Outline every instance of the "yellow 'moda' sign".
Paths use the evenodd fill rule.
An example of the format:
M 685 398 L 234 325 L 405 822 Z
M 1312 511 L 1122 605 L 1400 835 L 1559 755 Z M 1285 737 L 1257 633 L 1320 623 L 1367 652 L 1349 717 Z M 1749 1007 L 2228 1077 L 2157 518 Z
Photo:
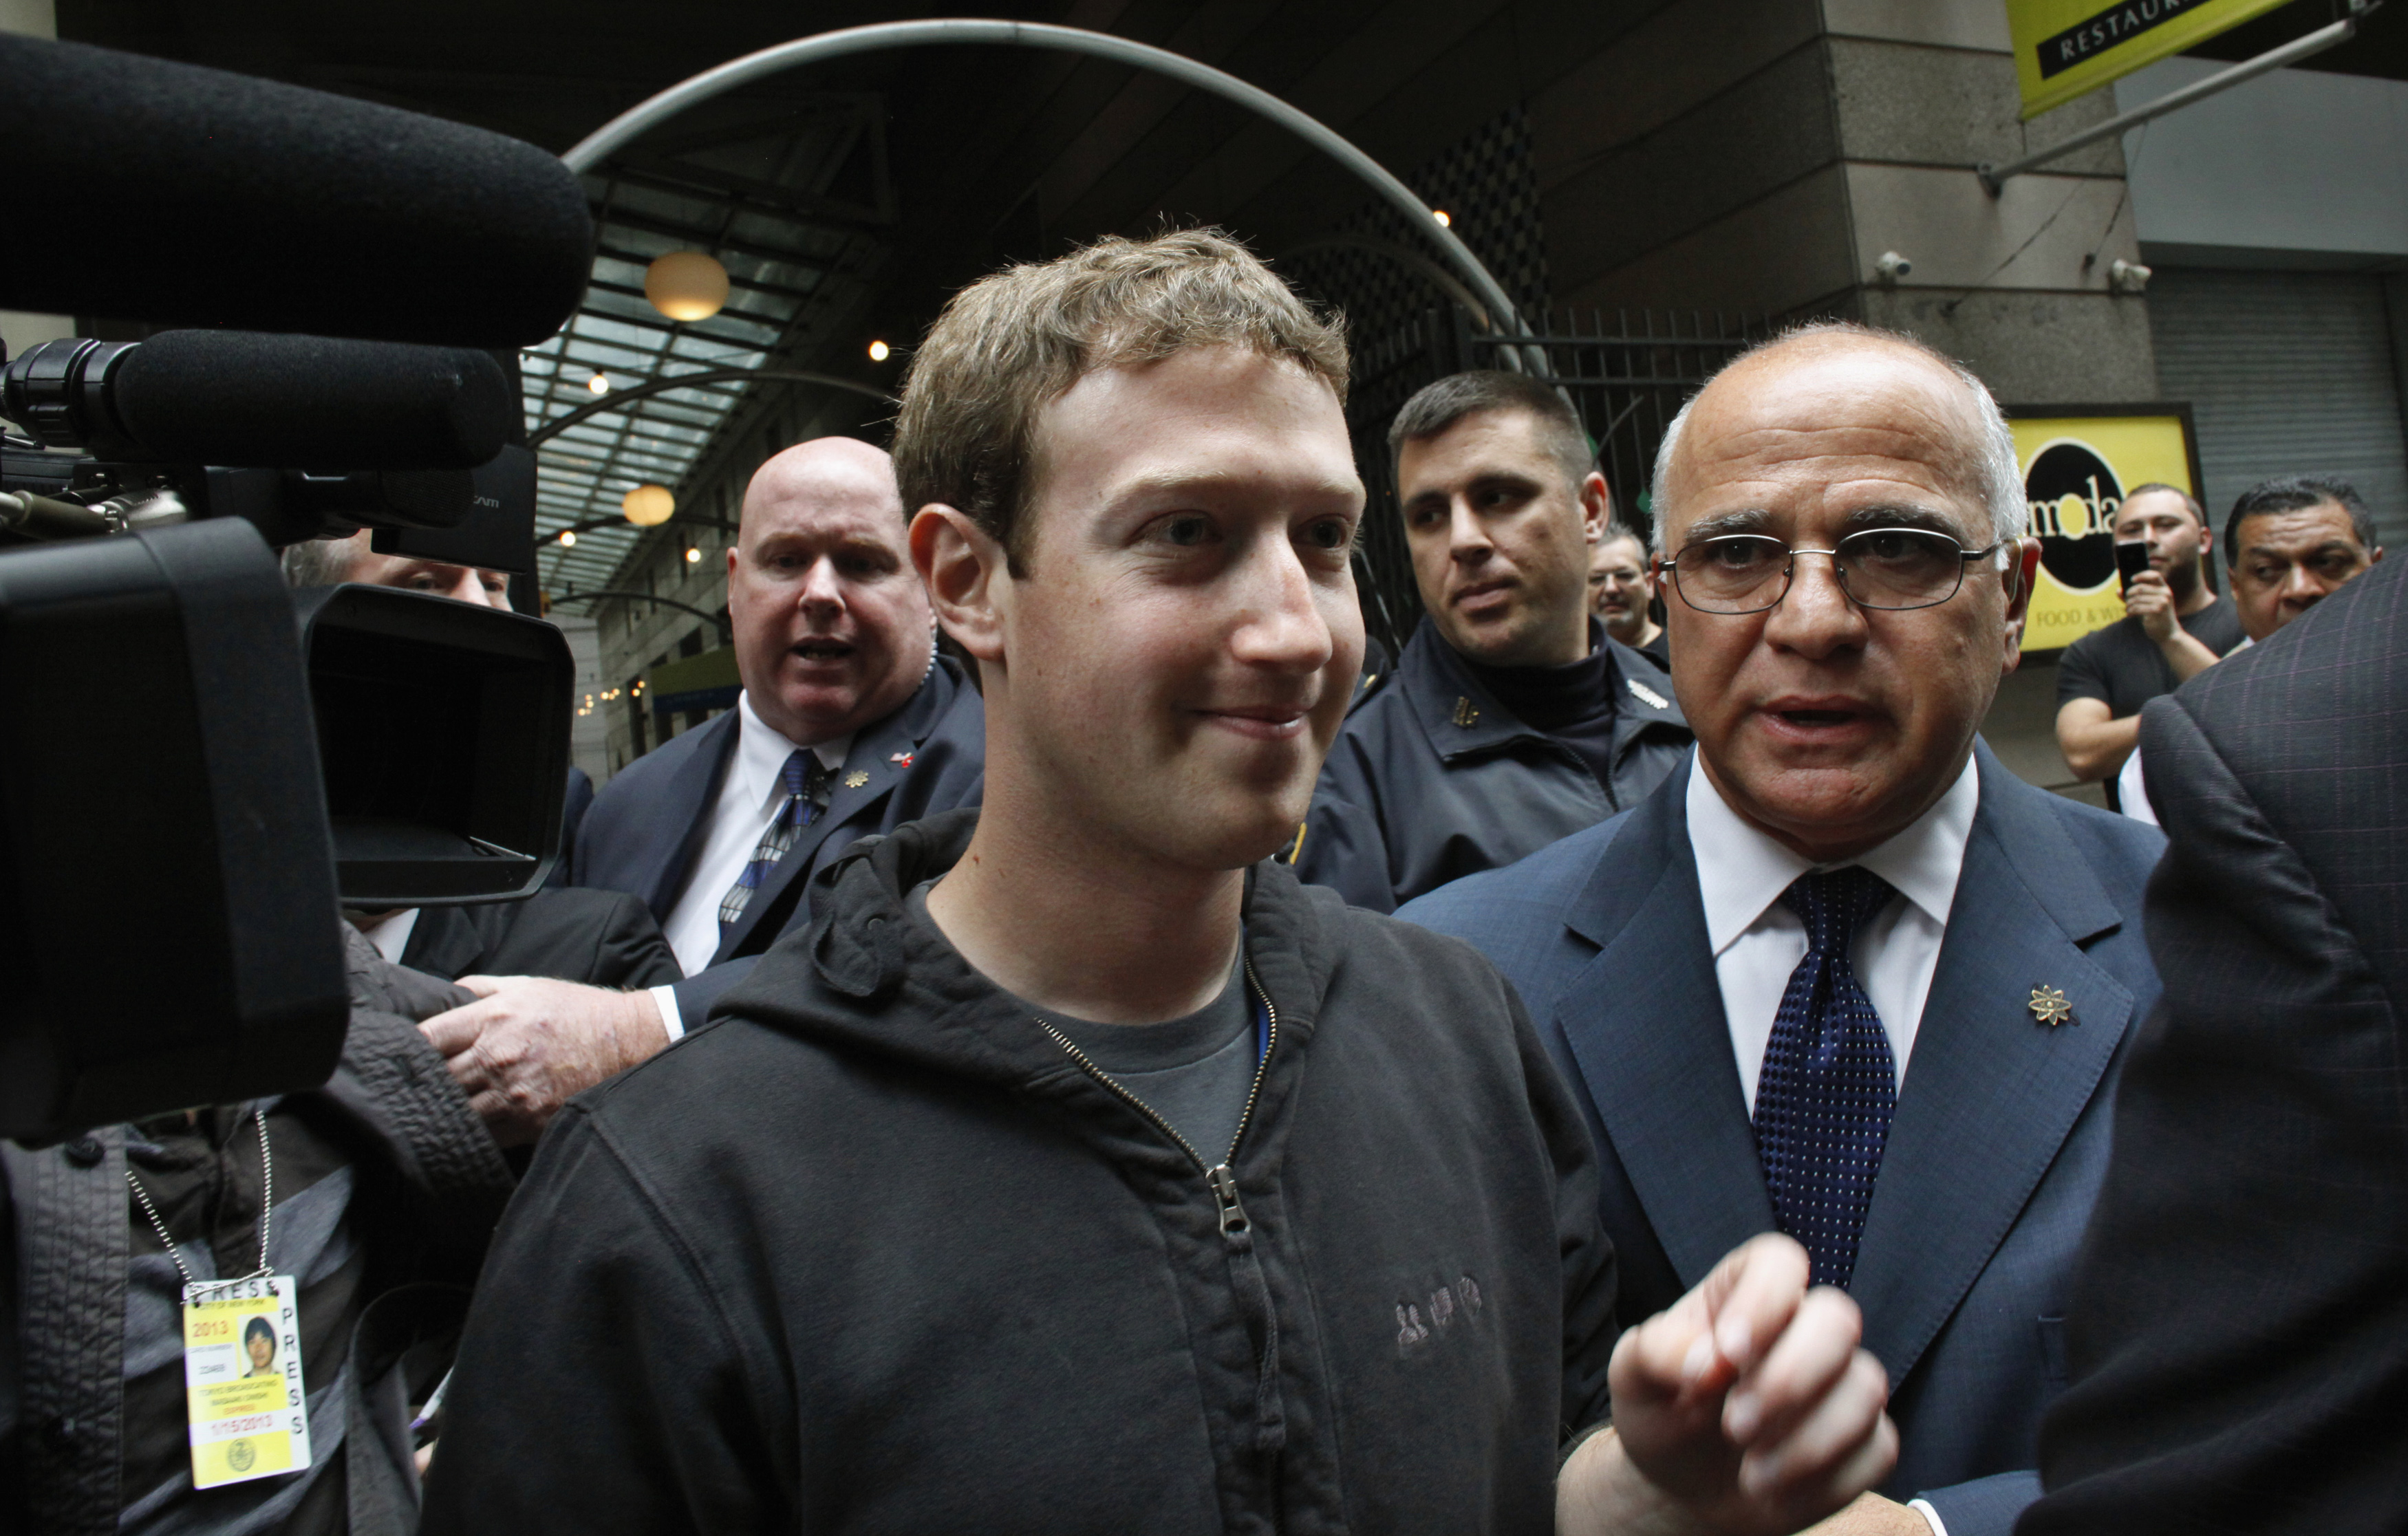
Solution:
M 2022 118 L 2028 119 L 2280 6 L 2285 0 L 2006 0 L 2022 97 Z
M 2029 535 L 2040 539 L 2042 551 L 2023 641 L 2026 652 L 2054 651 L 2125 615 L 2114 549 L 2113 525 L 2125 496 L 2141 485 L 2168 484 L 2198 496 L 2195 450 L 2186 406 L 2116 407 L 2116 414 L 2042 407 L 2016 410 L 2011 423 L 2025 488 Z

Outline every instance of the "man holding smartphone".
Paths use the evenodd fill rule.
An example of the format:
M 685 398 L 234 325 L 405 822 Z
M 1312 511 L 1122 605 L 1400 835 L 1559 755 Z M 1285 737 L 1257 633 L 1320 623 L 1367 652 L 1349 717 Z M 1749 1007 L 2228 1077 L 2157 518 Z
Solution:
M 2140 709 L 2148 699 L 2172 691 L 2241 643 L 2243 635 L 2232 604 L 2221 600 L 2206 582 L 2202 556 L 2209 537 L 2203 511 L 2196 499 L 2175 486 L 2155 482 L 2135 488 L 2122 501 L 2112 526 L 2117 545 L 2143 544 L 2146 550 L 2146 568 L 2124 577 L 2126 618 L 2084 637 L 2066 650 L 2058 665 L 2057 741 L 2071 769 L 2083 781 L 2112 780 L 2137 744 Z

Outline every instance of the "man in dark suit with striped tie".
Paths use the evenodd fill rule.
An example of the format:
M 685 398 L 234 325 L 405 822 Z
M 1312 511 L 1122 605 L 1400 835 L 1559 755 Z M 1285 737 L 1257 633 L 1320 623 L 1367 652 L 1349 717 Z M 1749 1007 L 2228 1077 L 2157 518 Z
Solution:
M 662 746 L 620 772 L 596 797 L 578 833 L 575 883 L 638 896 L 660 923 L 685 978 L 643 991 L 617 992 L 535 979 L 463 978 L 488 997 L 426 1026 L 472 1092 L 523 1105 L 530 1135 L 572 1094 L 643 1059 L 703 1023 L 711 1004 L 782 934 L 810 922 L 809 877 L 859 838 L 979 799 L 984 759 L 984 719 L 979 695 L 954 663 L 936 651 L 933 611 L 905 546 L 906 521 L 888 454 L 857 439 L 826 437 L 784 451 L 763 465 L 747 489 L 737 546 L 728 553 L 729 615 L 743 692 L 735 709 Z M 594 1042 L 565 1068 L 524 1042 L 560 1034 Z
M 2037 1492 L 2037 1426 L 2064 1379 L 2063 1319 L 2073 1256 L 2107 1163 L 2109 1105 L 2127 1035 L 2159 992 L 2139 923 L 2142 886 L 2163 844 L 2152 830 L 2022 784 L 1976 736 L 2001 676 L 2016 665 L 2023 608 L 2035 562 L 2013 440 L 1989 394 L 1970 373 L 1905 337 L 1829 324 L 1790 334 L 1736 361 L 1684 408 L 1664 441 L 1653 496 L 1680 704 L 1697 735 L 1696 757 L 1637 808 L 1511 867 L 1442 886 L 1398 915 L 1470 940 L 1512 978 L 1584 1107 L 1601 1155 L 1601 1212 L 1619 1262 L 1626 1324 L 1668 1304 L 1736 1242 L 1778 1228 L 1807 1247 L 1816 1283 L 1846 1288 L 1864 1313 L 1864 1344 L 1888 1370 L 1901 1456 L 1889 1481 L 1839 1516 L 1835 1529 L 2002 1536 Z

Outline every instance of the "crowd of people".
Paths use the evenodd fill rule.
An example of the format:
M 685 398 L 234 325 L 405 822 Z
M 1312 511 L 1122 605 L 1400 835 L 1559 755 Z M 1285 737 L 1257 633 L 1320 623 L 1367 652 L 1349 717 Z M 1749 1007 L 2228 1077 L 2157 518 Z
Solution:
M 739 701 L 572 801 L 562 882 L 521 902 L 344 913 L 353 1011 L 341 1069 L 322 1089 L 0 1150 L 7 1199 L 0 1499 L 40 1532 L 1139 1531 L 2031 1533 L 2386 1528 L 2401 1519 L 2408 1248 L 2399 1038 L 2397 580 L 2372 580 L 2308 615 L 2383 556 L 2357 492 L 2319 477 L 2253 487 L 2222 530 L 2229 599 L 2214 593 L 2200 504 L 2163 484 L 2124 497 L 2114 537 L 2149 546 L 2121 620 L 2065 653 L 2057 731 L 2077 776 L 2119 783 L 2119 816 L 2023 783 L 1978 736 L 2020 643 L 2037 559 L 2012 436 L 1979 379 L 1914 338 L 1837 322 L 1791 330 L 1725 366 L 1670 423 L 1634 533 L 1562 395 L 1521 373 L 1457 374 L 1414 395 L 1388 432 L 1398 509 L 1369 509 L 1347 431 L 1344 334 L 1234 242 L 1203 231 L 1099 244 L 963 290 L 913 356 L 890 454 L 848 438 L 788 447 L 752 477 L 726 571 Z M 295 1278 L 310 1465 L 195 1488 L 182 1286 L 258 1272 Z M 1395 661 L 1368 663 L 1352 553 L 1375 515 L 1399 515 L 1426 616 Z M 288 551 L 294 584 L 370 581 L 507 604 L 495 575 L 375 554 L 362 537 Z
M 2123 499 L 2111 526 L 2117 543 L 2145 545 L 2148 567 L 2132 577 L 2125 596 L 2127 616 L 2075 641 L 2059 661 L 2057 735 L 2068 764 L 2081 780 L 2107 781 L 2109 806 L 2155 825 L 2160 821 L 2148 796 L 2139 741 L 2142 706 L 2179 686 L 2225 657 L 2264 640 L 2383 558 L 2371 510 L 2349 481 L 2330 476 L 2294 476 L 2263 481 L 2242 493 L 2227 519 L 2222 547 L 2232 596 L 2229 601 L 2215 594 L 2205 570 L 2211 537 L 2205 510 L 2190 494 L 2162 482 L 2141 485 Z

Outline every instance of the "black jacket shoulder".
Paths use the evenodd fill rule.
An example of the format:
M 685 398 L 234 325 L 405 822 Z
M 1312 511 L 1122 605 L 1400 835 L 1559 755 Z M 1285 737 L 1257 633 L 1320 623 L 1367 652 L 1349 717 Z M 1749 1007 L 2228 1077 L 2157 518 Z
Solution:
M 1684 759 L 1693 739 L 1676 702 L 1670 679 L 1652 659 L 1597 632 L 1609 653 L 1617 707 L 1612 773 L 1604 784 L 1573 749 L 1520 721 L 1485 689 L 1426 617 L 1390 675 L 1354 706 L 1325 764 L 1308 817 L 1289 857 L 1301 880 L 1329 886 L 1354 904 L 1382 912 L 1464 875 L 1510 864 L 1643 799 Z

